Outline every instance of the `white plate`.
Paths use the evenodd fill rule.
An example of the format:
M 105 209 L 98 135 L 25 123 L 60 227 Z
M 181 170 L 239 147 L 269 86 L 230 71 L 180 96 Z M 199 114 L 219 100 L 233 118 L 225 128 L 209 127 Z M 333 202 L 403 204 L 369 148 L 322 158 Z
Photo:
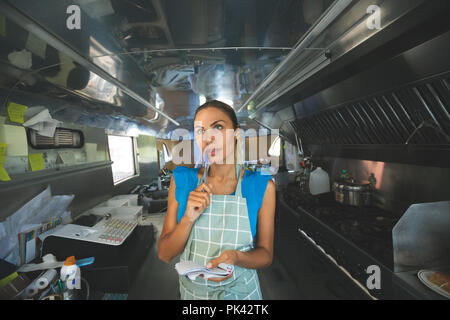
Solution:
M 450 294 L 433 283 L 429 281 L 429 277 L 434 273 L 437 271 L 424 270 L 422 270 L 418 272 L 418 277 L 420 281 L 432 290 L 441 295 L 449 299 L 450 299 Z

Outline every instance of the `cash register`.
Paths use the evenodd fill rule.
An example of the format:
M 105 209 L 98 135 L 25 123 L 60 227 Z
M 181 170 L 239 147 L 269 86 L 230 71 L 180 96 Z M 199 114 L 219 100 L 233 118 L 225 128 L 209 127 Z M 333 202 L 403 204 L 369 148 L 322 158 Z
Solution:
M 42 248 L 42 256 L 52 252 L 60 262 L 69 256 L 75 256 L 77 260 L 95 256 L 95 263 L 83 269 L 83 275 L 93 288 L 103 292 L 126 293 L 130 287 L 137 273 L 139 267 L 154 241 L 154 230 L 152 225 L 139 226 L 138 222 L 142 214 L 142 206 L 137 206 L 137 199 L 132 195 L 122 195 L 113 198 L 83 213 L 74 221 L 70 224 L 64 225 L 44 240 Z

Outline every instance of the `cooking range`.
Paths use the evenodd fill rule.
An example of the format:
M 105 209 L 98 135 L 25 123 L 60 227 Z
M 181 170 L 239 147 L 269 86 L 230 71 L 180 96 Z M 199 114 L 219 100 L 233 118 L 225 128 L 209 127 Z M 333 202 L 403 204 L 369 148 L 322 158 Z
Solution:
M 314 197 L 301 192 L 295 185 L 290 185 L 287 192 L 283 193 L 281 203 L 287 206 L 290 211 L 298 217 L 298 231 L 308 236 L 319 247 L 335 260 L 339 266 L 345 269 L 351 276 L 355 280 L 375 298 L 389 299 L 394 297 L 393 279 L 394 273 L 392 230 L 399 219 L 389 212 L 375 207 L 354 207 L 340 204 L 335 201 L 333 193 Z M 367 283 L 371 273 L 367 270 L 371 270 L 370 265 L 379 267 L 381 275 L 381 288 L 368 288 Z
M 315 217 L 329 226 L 335 231 L 377 259 L 387 267 L 393 270 L 393 254 L 392 231 L 399 218 L 393 218 L 391 214 L 380 209 L 371 207 L 354 207 L 335 204 L 330 201 L 323 200 L 315 205 L 299 204 L 302 208 L 306 210 Z

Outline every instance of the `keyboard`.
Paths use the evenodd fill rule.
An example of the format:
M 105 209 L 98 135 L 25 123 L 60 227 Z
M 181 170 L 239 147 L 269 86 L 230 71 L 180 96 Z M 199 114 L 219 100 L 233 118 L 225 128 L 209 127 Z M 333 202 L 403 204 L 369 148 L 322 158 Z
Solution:
M 106 207 L 94 208 L 88 211 L 86 216 L 82 216 L 73 223 L 65 225 L 55 231 L 54 235 L 60 237 L 79 240 L 99 243 L 117 246 L 121 245 L 133 231 L 137 226 L 142 214 L 142 206 L 136 207 L 126 207 L 112 208 Z M 83 225 L 77 224 L 78 220 Z
M 105 230 L 99 235 L 98 239 L 106 243 L 113 244 L 121 244 L 126 238 L 134 229 L 137 225 L 137 221 L 128 221 L 115 218 L 110 218 L 104 222 L 103 227 Z

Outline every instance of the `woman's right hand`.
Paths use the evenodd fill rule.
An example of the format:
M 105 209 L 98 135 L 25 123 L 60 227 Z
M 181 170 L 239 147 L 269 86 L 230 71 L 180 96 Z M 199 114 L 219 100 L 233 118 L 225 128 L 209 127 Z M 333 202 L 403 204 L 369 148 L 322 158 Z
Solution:
M 190 193 L 188 198 L 185 215 L 190 222 L 193 223 L 197 220 L 200 215 L 210 204 L 211 186 L 207 184 L 203 183 Z

